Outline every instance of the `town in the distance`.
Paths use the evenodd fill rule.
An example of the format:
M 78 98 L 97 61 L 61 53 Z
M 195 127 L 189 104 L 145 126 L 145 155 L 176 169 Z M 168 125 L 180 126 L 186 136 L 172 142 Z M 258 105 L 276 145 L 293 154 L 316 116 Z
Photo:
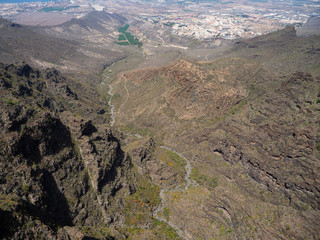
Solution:
M 228 39 L 249 38 L 277 30 L 283 28 L 288 25 L 294 25 L 299 28 L 312 17 L 316 17 L 320 15 L 320 0 L 308 0 L 304 1 L 292 0 L 242 0 L 238 1 L 222 0 L 190 0 L 186 1 L 154 0 L 149 1 L 143 0 L 77 0 L 33 1 L 35 2 L 20 0 L 5 0 L 0 3 L 0 16 L 17 23 L 29 25 L 55 25 L 60 24 L 73 18 L 79 18 L 94 10 L 101 11 L 114 12 L 141 21 L 145 21 L 168 27 L 173 35 L 191 37 L 197 39 L 206 39 L 221 38 Z

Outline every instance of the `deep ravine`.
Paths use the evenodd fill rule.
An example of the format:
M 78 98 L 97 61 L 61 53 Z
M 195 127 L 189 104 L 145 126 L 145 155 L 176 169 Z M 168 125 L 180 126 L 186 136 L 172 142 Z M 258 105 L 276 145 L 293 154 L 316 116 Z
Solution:
M 111 103 L 113 96 L 112 92 L 112 88 L 111 84 L 108 84 L 109 89 L 108 91 L 108 95 L 110 95 L 110 97 L 108 101 L 108 105 L 110 108 L 110 114 L 111 120 L 110 125 L 113 126 L 114 126 L 115 120 L 114 108 L 116 108 Z M 104 78 L 102 82 L 101 82 L 104 86 L 107 81 L 109 77 L 106 75 L 104 75 Z
M 160 197 L 161 201 L 159 205 L 155 211 L 153 213 L 153 217 L 160 221 L 166 222 L 167 224 L 175 230 L 180 237 L 187 240 L 190 239 L 184 232 L 173 223 L 160 215 L 160 214 L 166 206 L 164 201 L 165 195 L 165 193 L 169 192 L 184 191 L 188 190 L 190 186 L 197 186 L 196 182 L 190 178 L 192 167 L 189 160 L 182 155 L 182 154 L 171 148 L 166 146 L 161 146 L 159 147 L 167 150 L 173 152 L 185 160 L 186 164 L 185 168 L 186 172 L 185 178 L 186 182 L 185 186 L 183 187 L 177 186 L 173 188 L 171 187 L 161 189 L 160 193 Z M 109 90 L 108 93 L 110 97 L 108 101 L 108 105 L 110 109 L 110 114 L 111 120 L 110 125 L 114 127 L 115 121 L 115 110 L 114 112 L 115 107 L 112 103 L 113 94 L 112 91 L 112 87 L 110 83 L 108 83 Z M 106 84 L 108 80 L 108 76 L 104 75 L 104 79 L 101 84 Z M 142 137 L 138 134 L 130 134 L 123 132 L 126 135 L 137 136 L 135 137 L 140 138 Z M 128 100 L 129 96 L 128 88 L 127 90 L 127 94 L 128 95 L 126 100 Z
M 190 177 L 191 172 L 192 168 L 189 160 L 186 158 L 180 153 L 166 146 L 161 146 L 159 147 L 167 150 L 173 152 L 185 160 L 186 164 L 185 168 L 186 172 L 186 176 L 185 177 L 186 181 L 186 185 L 183 187 L 177 186 L 173 189 L 171 186 L 167 188 L 163 188 L 160 192 L 161 203 L 159 204 L 158 208 L 154 211 L 154 215 L 153 216 L 157 219 L 165 222 L 174 229 L 175 229 L 179 236 L 183 238 L 184 239 L 191 239 L 185 235 L 183 231 L 176 226 L 171 222 L 165 218 L 159 215 L 164 209 L 165 207 L 164 198 L 164 194 L 167 192 L 173 192 L 184 191 L 188 190 L 191 185 L 193 186 L 197 186 L 197 183 L 192 179 Z

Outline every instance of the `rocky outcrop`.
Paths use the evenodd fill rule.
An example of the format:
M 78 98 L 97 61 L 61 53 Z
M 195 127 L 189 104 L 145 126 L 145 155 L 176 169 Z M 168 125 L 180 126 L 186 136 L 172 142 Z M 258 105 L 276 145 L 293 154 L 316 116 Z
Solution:
M 60 119 L 54 117 L 48 113 L 44 113 L 41 117 L 23 129 L 15 145 L 14 143 L 12 154 L 17 155 L 21 154 L 23 158 L 25 158 L 31 165 L 33 162 L 38 163 L 44 156 L 52 155 L 60 152 L 64 148 L 72 146 L 71 134 L 65 125 L 63 125 Z
M 69 105 L 62 100 L 77 101 L 77 95 L 67 83 L 65 78 L 55 70 L 38 71 L 28 65 L 16 66 L 12 65 L 6 66 L 0 65 L 2 83 L 0 91 L 3 98 L 0 103 L 0 160 L 0 238 L 23 239 L 27 238 L 66 239 L 85 239 L 95 234 L 104 239 L 112 239 L 111 234 L 102 234 L 101 230 L 115 219 L 121 219 L 118 213 L 112 210 L 124 204 L 119 196 L 129 195 L 135 192 L 134 177 L 131 173 L 131 164 L 130 160 L 121 149 L 119 140 L 112 131 L 105 127 L 96 126 L 91 120 L 85 120 L 74 115 L 69 109 Z M 92 230 L 85 231 L 84 225 Z
M 161 85 L 156 93 L 150 95 L 146 94 L 152 106 L 160 103 L 154 102 L 156 98 L 161 98 L 161 108 L 165 109 L 168 116 L 172 118 L 176 117 L 186 120 L 207 117 L 217 118 L 225 114 L 235 105 L 239 103 L 247 97 L 249 93 L 249 85 L 245 86 L 249 78 L 248 73 L 252 68 L 256 68 L 250 75 L 256 75 L 257 78 L 263 78 L 267 73 L 261 67 L 249 62 L 240 62 L 237 58 L 232 66 L 218 66 L 217 69 L 210 69 L 210 64 L 204 65 L 197 64 L 184 60 L 179 60 L 167 66 L 159 68 L 153 68 L 137 70 L 124 74 L 128 81 L 134 83 L 131 89 L 132 93 L 131 97 L 128 102 L 129 104 L 136 101 L 135 97 L 140 91 L 146 87 L 154 84 Z M 238 84 L 240 78 L 244 84 Z M 236 80 L 236 72 L 239 79 Z M 225 86 L 228 81 L 228 87 Z
M 63 94 L 73 98 L 78 101 L 78 97 L 76 93 L 72 91 L 66 82 L 66 79 L 55 69 L 49 69 L 45 71 L 45 76 L 47 80 L 46 85 L 47 83 L 48 87 L 52 89 L 57 94 Z
M 152 182 L 163 188 L 171 187 L 179 185 L 184 183 L 185 171 L 184 166 L 176 170 L 173 162 L 166 162 L 166 150 L 159 147 L 154 140 L 151 138 L 143 143 L 141 147 L 133 149 L 130 153 L 132 157 L 134 163 L 137 167 L 140 174 L 150 176 Z
M 318 188 L 319 184 L 319 165 L 320 153 L 318 148 L 316 147 L 319 136 L 319 121 L 320 107 L 317 101 L 319 90 L 316 86 L 319 86 L 320 78 L 314 78 L 309 74 L 298 72 L 288 77 L 280 84 L 279 88 L 266 97 L 257 101 L 252 103 L 246 114 L 247 117 L 240 122 L 236 121 L 229 121 L 219 126 L 232 135 L 229 139 L 219 140 L 211 145 L 211 152 L 215 152 L 220 153 L 223 159 L 233 164 L 240 163 L 245 166 L 250 177 L 259 183 L 264 185 L 271 191 L 279 191 L 284 192 L 294 208 L 303 209 L 308 205 L 316 209 L 320 209 L 320 193 Z

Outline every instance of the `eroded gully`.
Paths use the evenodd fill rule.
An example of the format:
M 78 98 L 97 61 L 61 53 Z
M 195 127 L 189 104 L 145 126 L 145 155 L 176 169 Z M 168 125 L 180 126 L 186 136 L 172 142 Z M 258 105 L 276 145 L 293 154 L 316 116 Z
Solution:
M 155 211 L 153 216 L 160 221 L 166 222 L 168 225 L 172 227 L 176 231 L 178 235 L 184 239 L 189 239 L 182 230 L 169 220 L 159 214 L 164 210 L 165 206 L 166 208 L 164 200 L 165 196 L 165 193 L 172 192 L 184 191 L 188 190 L 190 186 L 195 186 L 197 185 L 194 180 L 191 179 L 190 176 L 192 168 L 189 160 L 182 155 L 182 154 L 171 148 L 166 146 L 161 146 L 159 147 L 170 151 L 173 152 L 185 160 L 186 164 L 185 168 L 186 172 L 185 178 L 186 182 L 185 187 L 177 186 L 175 188 L 169 187 L 161 189 L 160 193 L 160 197 L 161 201 L 159 205 Z M 108 84 L 109 89 L 108 93 L 110 97 L 108 101 L 108 105 L 110 108 L 110 113 L 111 121 L 110 125 L 114 127 L 115 121 L 115 113 L 114 109 L 115 109 L 114 105 L 112 103 L 113 94 L 112 92 L 112 88 L 111 84 Z M 106 84 L 108 79 L 108 76 L 104 75 L 104 79 L 102 83 L 102 84 Z M 136 136 L 136 137 L 140 138 L 142 137 L 138 134 L 127 134 L 125 133 L 123 134 Z M 129 97 L 129 91 L 127 90 L 127 100 Z M 125 77 L 124 80 L 126 81 Z

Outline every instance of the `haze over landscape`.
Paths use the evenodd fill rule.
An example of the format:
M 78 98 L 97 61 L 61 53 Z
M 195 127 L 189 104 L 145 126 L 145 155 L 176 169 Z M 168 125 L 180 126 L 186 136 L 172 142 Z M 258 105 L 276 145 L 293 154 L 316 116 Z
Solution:
M 320 0 L 314 0 L 178 0 L 62 0 L 48 1 L 0 0 L 0 239 L 233 239 L 319 239 L 320 232 Z

